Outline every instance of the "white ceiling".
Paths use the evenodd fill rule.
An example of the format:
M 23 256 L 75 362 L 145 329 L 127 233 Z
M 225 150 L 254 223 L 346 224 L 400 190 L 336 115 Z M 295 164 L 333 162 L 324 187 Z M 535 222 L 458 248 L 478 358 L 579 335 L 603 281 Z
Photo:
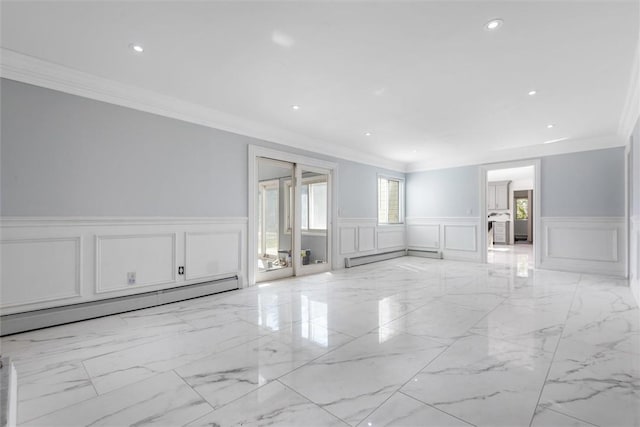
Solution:
M 533 146 L 558 138 L 578 139 L 613 136 L 617 131 L 628 89 L 638 37 L 639 7 L 636 0 L 624 1 L 524 1 L 324 2 L 82 1 L 2 1 L 2 47 L 77 70 L 202 106 L 242 120 L 248 126 L 266 126 L 321 143 L 329 154 L 343 147 L 399 163 L 444 164 L 458 158 Z M 494 16 L 505 20 L 498 32 L 486 32 L 482 26 Z M 128 47 L 132 42 L 141 43 L 146 51 L 135 55 Z M 530 89 L 538 90 L 535 96 L 526 95 Z

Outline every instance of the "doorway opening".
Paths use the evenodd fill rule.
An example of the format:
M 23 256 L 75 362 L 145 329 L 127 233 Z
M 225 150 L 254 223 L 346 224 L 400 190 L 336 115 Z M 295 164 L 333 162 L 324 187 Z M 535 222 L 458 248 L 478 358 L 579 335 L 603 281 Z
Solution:
M 336 216 L 333 198 L 335 193 L 334 180 L 336 166 L 330 163 L 259 147 L 251 146 L 249 156 L 249 222 L 248 226 L 249 284 L 274 280 L 286 277 L 315 273 L 330 270 L 332 266 L 332 257 L 334 217 Z
M 519 274 L 526 275 L 530 268 L 538 267 L 540 258 L 538 251 L 540 239 L 540 175 L 539 160 L 488 165 L 482 168 L 481 206 L 483 229 L 481 234 L 482 262 L 517 266 Z

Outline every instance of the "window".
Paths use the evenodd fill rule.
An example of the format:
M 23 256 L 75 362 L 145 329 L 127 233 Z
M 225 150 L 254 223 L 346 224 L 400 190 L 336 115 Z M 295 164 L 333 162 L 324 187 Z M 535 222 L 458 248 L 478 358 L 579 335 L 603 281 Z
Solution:
M 517 198 L 516 201 L 516 219 L 519 220 L 527 220 L 528 218 L 528 199 L 526 198 Z
M 378 179 L 378 224 L 398 224 L 403 223 L 404 195 L 404 182 L 402 179 L 379 176 Z
M 267 255 L 278 256 L 279 223 L 279 180 L 259 182 L 258 207 L 258 255 Z
M 301 186 L 301 230 L 310 232 L 327 230 L 328 201 L 327 186 L 327 181 L 316 181 L 306 180 Z M 291 232 L 293 220 L 293 207 L 294 189 L 291 185 L 291 181 L 285 182 L 285 191 L 286 199 L 285 203 L 287 226 L 287 233 Z

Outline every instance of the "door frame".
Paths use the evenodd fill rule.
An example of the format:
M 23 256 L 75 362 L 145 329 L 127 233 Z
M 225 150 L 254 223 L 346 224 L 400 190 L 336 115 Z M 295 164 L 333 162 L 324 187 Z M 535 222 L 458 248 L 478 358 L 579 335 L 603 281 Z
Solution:
M 247 286 L 252 286 L 256 284 L 256 276 L 257 264 L 254 259 L 257 252 L 257 223 L 256 206 L 258 194 L 258 158 L 262 157 L 307 166 L 329 170 L 330 174 L 331 189 L 329 202 L 330 206 L 328 230 L 328 237 L 329 243 L 328 254 L 330 258 L 330 268 L 334 269 L 337 258 L 332 255 L 337 254 L 337 239 L 333 237 L 337 235 L 337 220 L 338 216 L 337 203 L 338 163 L 327 161 L 301 155 L 254 145 L 248 145 L 248 213 L 247 236 Z
M 530 166 L 534 167 L 533 211 L 534 215 L 533 228 L 533 239 L 535 268 L 540 268 L 541 257 L 542 253 L 542 243 L 541 238 L 542 234 L 541 225 L 541 163 L 540 159 L 532 159 L 528 160 L 494 163 L 480 166 L 479 212 L 481 216 L 480 219 L 480 259 L 482 263 L 487 263 L 488 254 L 487 251 L 487 232 L 488 226 L 487 191 L 488 179 L 487 175 L 490 170 L 506 169 Z

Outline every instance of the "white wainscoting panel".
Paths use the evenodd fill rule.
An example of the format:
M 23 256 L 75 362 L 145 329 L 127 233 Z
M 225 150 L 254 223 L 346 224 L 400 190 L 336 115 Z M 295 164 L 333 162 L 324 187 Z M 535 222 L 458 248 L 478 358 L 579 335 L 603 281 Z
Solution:
M 541 268 L 623 276 L 625 275 L 625 258 L 626 242 L 624 217 L 565 217 L 559 218 L 541 217 L 542 234 L 542 251 Z
M 357 226 L 346 226 L 344 227 L 340 227 L 340 254 L 351 254 L 357 252 Z
M 341 258 L 337 264 L 343 268 L 345 256 L 354 257 L 379 253 L 406 248 L 406 228 L 405 224 L 392 225 L 377 225 L 377 218 L 339 218 L 338 222 L 339 234 L 339 253 Z
M 406 233 L 404 224 L 400 226 L 390 226 L 378 227 L 377 234 L 377 247 L 379 250 L 386 249 L 401 249 L 406 247 L 405 238 Z
M 110 292 L 129 288 L 168 284 L 177 281 L 176 268 L 176 233 L 166 234 L 110 235 L 96 235 L 96 293 Z M 135 273 L 136 277 L 135 284 L 128 285 L 128 273 Z
M 410 224 L 408 228 L 407 236 L 409 248 L 416 249 L 421 249 L 436 250 L 440 248 L 440 224 Z
M 368 226 L 358 226 L 358 250 L 362 252 L 372 251 L 376 249 L 376 227 L 367 225 Z
M 0 294 L 3 309 L 18 306 L 31 302 L 53 302 L 63 299 L 72 299 L 81 296 L 81 271 L 82 267 L 81 258 L 81 237 L 76 235 L 71 237 L 51 237 L 19 239 L 9 239 L 1 241 L 1 262 L 2 268 Z
M 2 235 L 2 284 L 0 306 L 4 314 L 9 314 L 170 288 L 236 275 L 244 287 L 247 274 L 247 257 L 246 248 L 247 218 L 168 218 L 126 217 L 108 218 L 100 217 L 12 218 L 2 217 L 0 221 L 0 231 Z M 131 272 L 136 272 L 136 283 L 129 286 L 127 275 Z M 179 266 L 185 266 L 185 275 L 177 275 Z
M 632 216 L 630 219 L 629 236 L 630 240 L 629 269 L 629 279 L 632 292 L 639 306 L 640 306 L 640 216 Z
M 477 225 L 444 224 L 443 228 L 444 232 L 444 249 L 449 250 L 476 252 L 477 250 Z
M 235 232 L 187 232 L 185 238 L 186 269 L 185 274 L 187 280 L 201 279 L 205 278 L 212 279 L 241 271 L 242 249 L 242 235 L 240 231 Z
M 479 261 L 481 255 L 479 245 L 479 234 L 480 220 L 476 217 L 413 217 L 407 219 L 407 234 L 408 248 L 418 250 L 434 250 L 441 251 L 444 259 Z

